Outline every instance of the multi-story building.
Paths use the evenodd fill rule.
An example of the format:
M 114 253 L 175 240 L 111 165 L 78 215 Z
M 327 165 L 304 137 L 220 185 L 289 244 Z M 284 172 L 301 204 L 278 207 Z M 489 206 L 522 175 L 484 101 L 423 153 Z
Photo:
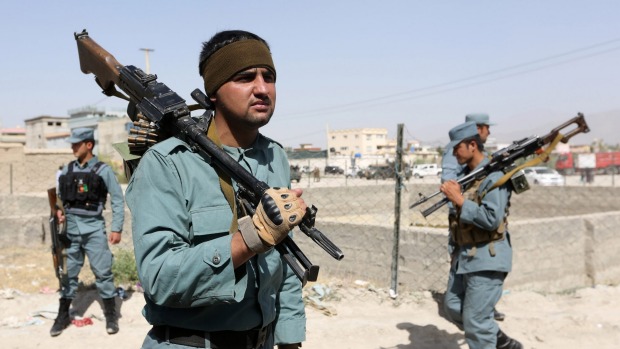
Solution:
M 67 148 L 67 143 L 64 141 L 70 136 L 69 122 L 69 117 L 41 116 L 25 120 L 26 138 L 25 147 L 29 149 L 60 149 Z
M 384 128 L 358 128 L 354 129 L 332 130 L 328 131 L 327 147 L 331 155 L 364 156 L 381 154 L 381 148 L 389 143 L 387 137 L 388 131 Z

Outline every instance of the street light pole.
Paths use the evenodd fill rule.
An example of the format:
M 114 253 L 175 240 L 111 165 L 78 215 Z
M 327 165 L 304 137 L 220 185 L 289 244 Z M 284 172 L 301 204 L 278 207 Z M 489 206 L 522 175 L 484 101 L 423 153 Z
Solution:
M 146 62 L 145 71 L 147 74 L 150 74 L 150 67 L 149 56 L 149 52 L 153 52 L 154 50 L 155 49 L 144 48 L 140 48 L 140 50 L 145 52 L 145 58 Z

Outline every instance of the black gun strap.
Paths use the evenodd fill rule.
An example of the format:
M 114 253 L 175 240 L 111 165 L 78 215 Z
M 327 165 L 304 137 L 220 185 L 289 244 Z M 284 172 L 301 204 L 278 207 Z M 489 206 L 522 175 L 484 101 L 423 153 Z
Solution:
M 233 216 L 229 230 L 230 234 L 234 234 L 238 229 L 237 213 L 234 190 L 232 185 L 232 181 L 230 177 L 223 172 L 218 166 L 213 166 L 219 178 L 220 187 L 230 206 L 233 214 Z M 217 133 L 214 119 L 212 118 L 209 123 L 207 133 L 207 137 L 213 141 L 217 146 L 221 148 L 222 144 Z

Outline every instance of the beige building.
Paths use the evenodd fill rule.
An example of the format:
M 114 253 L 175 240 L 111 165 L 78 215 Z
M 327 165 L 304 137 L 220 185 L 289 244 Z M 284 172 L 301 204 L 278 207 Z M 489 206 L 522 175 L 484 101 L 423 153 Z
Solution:
M 388 144 L 388 140 L 387 136 L 388 132 L 386 128 L 358 128 L 354 129 L 333 130 L 328 131 L 327 147 L 332 155 L 341 155 L 354 156 L 359 153 L 362 156 L 382 154 L 381 149 Z
M 21 144 L 21 145 L 25 144 L 26 138 L 25 133 L 25 129 L 20 127 L 16 127 L 14 128 L 0 128 L 0 143 L 7 144 Z
M 60 149 L 67 148 L 67 143 L 64 141 L 70 136 L 69 121 L 69 117 L 38 116 L 34 118 L 25 120 L 26 138 L 25 148 L 30 149 Z

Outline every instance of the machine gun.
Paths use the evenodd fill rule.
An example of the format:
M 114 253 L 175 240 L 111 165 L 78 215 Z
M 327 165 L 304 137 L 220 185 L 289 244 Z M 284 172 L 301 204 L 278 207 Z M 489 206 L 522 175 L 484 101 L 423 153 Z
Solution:
M 491 155 L 490 160 L 485 166 L 479 168 L 465 176 L 457 180 L 463 191 L 471 184 L 488 176 L 491 172 L 500 171 L 504 171 L 506 174 L 492 186 L 491 190 L 503 184 L 507 180 L 520 170 L 525 167 L 533 166 L 538 163 L 548 160 L 549 153 L 554 149 L 558 142 L 567 143 L 570 138 L 579 133 L 586 133 L 590 131 L 588 126 L 582 113 L 578 113 L 578 115 L 559 126 L 555 128 L 546 135 L 542 137 L 534 136 L 513 142 L 510 146 L 497 151 Z M 446 197 L 421 212 L 425 218 L 448 203 L 448 199 Z M 420 199 L 411 205 L 410 209 L 428 201 L 442 192 L 438 191 L 426 197 L 421 193 L 419 193 Z M 518 167 L 514 165 L 515 161 L 525 158 L 534 154 L 538 154 L 538 157 Z M 564 135 L 559 132 L 572 124 L 576 124 L 574 128 Z M 548 144 L 546 150 L 541 148 Z M 515 188 L 517 191 L 524 188 Z
M 69 241 L 66 235 L 66 221 L 64 224 L 60 224 L 57 217 L 57 212 L 59 209 L 57 205 L 58 199 L 57 200 L 56 188 L 51 188 L 47 190 L 50 209 L 50 214 L 49 223 L 51 240 L 52 244 L 51 249 L 55 274 L 59 281 L 59 287 L 62 288 L 62 279 L 67 276 L 66 259 L 66 248 L 69 244 Z
M 85 29 L 80 33 L 74 33 L 77 44 L 81 71 L 86 74 L 95 74 L 97 84 L 101 87 L 105 95 L 118 97 L 129 101 L 128 112 L 134 123 L 140 123 L 139 117 L 144 117 L 151 128 L 175 136 L 184 137 L 193 149 L 200 153 L 206 160 L 234 180 L 239 188 L 236 194 L 246 208 L 253 209 L 258 205 L 262 196 L 270 187 L 265 183 L 257 179 L 206 136 L 205 129 L 191 115 L 190 111 L 201 107 L 207 109 L 208 105 L 206 96 L 197 88 L 190 94 L 199 105 L 188 106 L 183 98 L 162 83 L 157 81 L 157 76 L 145 73 L 134 66 L 123 66 L 109 53 L 90 38 Z M 319 266 L 312 264 L 291 238 L 288 237 L 275 247 L 291 267 L 304 286 L 307 281 L 317 281 Z M 314 205 L 307 210 L 298 228 L 334 258 L 340 261 L 344 256 L 343 252 L 314 226 L 317 209 Z M 148 145 L 148 138 L 136 137 L 136 142 Z M 115 86 L 121 89 L 126 96 L 117 91 Z

